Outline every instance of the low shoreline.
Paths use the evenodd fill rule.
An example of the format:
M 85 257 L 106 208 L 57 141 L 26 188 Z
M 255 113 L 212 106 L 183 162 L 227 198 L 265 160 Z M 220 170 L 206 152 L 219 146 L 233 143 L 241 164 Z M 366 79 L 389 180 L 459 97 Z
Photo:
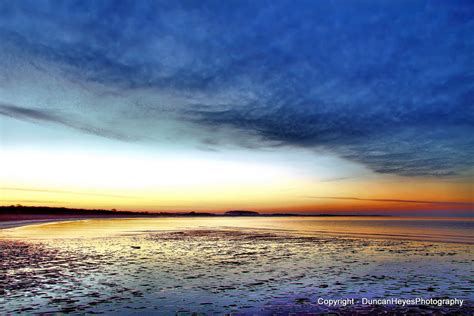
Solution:
M 147 216 L 79 216 L 69 217 L 65 216 L 63 217 L 36 218 L 30 218 L 10 220 L 0 220 L 0 230 L 4 229 L 8 229 L 21 227 L 31 225 L 41 224 L 45 224 L 59 222 L 79 221 L 83 220 L 100 219 L 141 219 L 154 218 Z M 160 216 L 156 218 L 161 218 Z
M 5 221 L 1 221 L 0 224 L 0 230 L 4 229 L 8 229 L 21 227 L 30 225 L 43 224 L 53 223 L 55 222 L 74 221 L 91 219 L 93 218 L 59 218 L 61 219 L 55 218 L 57 219 L 33 219 L 25 220 Z

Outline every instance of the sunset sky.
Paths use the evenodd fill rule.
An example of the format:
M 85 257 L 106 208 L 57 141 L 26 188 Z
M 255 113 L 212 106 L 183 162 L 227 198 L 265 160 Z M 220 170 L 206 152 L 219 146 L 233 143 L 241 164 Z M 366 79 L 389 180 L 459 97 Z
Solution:
M 0 1 L 0 205 L 14 204 L 157 211 L 218 211 L 241 209 L 269 212 L 349 213 L 467 215 L 474 213 L 474 3 L 470 1 L 256 1 Z

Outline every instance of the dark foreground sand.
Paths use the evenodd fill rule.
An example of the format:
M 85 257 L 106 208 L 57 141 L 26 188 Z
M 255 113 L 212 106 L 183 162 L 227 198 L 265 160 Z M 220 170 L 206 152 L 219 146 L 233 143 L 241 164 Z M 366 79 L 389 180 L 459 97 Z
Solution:
M 33 313 L 102 313 L 116 315 L 156 313 L 167 315 L 218 314 L 253 315 L 320 314 L 334 312 L 344 315 L 398 314 L 421 315 L 472 315 L 474 302 L 472 270 L 474 260 L 473 245 L 418 242 L 394 240 L 299 236 L 265 231 L 201 229 L 199 230 L 151 232 L 110 237 L 30 240 L 0 240 L 0 314 Z M 363 298 L 456 298 L 465 300 L 463 306 L 373 306 L 360 304 L 331 307 L 318 304 L 318 299 Z

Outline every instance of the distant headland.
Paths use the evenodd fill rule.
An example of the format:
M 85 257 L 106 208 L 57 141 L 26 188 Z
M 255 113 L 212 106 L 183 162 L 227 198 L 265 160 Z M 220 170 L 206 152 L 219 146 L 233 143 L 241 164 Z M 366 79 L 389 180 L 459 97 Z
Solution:
M 254 211 L 238 210 L 231 210 L 233 211 L 228 211 L 223 214 L 226 216 L 260 216 L 260 214 L 259 213 Z

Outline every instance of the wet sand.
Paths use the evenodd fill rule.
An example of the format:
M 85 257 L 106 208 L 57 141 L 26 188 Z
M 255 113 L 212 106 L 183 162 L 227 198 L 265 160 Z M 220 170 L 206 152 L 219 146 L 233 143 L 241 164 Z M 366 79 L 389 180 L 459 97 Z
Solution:
M 0 314 L 17 313 L 102 313 L 116 315 L 156 313 L 167 315 L 201 313 L 207 314 L 284 315 L 291 313 L 317 314 L 336 311 L 341 314 L 393 313 L 428 314 L 452 313 L 472 316 L 474 296 L 473 291 L 472 265 L 474 261 L 473 246 L 468 244 L 320 236 L 304 236 L 282 231 L 231 228 L 223 229 L 194 228 L 186 230 L 145 231 L 77 237 L 73 234 L 70 238 L 0 238 Z M 465 300 L 463 307 L 409 306 L 384 306 L 356 305 L 331 307 L 318 304 L 318 299 L 363 298 L 457 298 Z M 84 223 L 53 223 L 57 227 L 76 227 Z
M 17 215 L 0 214 L 0 230 L 5 229 L 25 226 L 29 225 L 42 224 L 57 222 L 63 222 L 83 220 L 96 219 L 126 219 L 129 217 L 120 215 L 114 216 L 103 216 L 97 215 L 75 216 L 67 215 L 59 216 L 57 215 L 53 216 L 45 214 L 38 215 L 24 214 Z M 132 218 L 140 218 L 138 215 Z
M 38 219 L 24 220 L 20 220 L 4 221 L 0 222 L 0 230 L 5 229 L 19 227 L 30 225 L 47 224 L 47 223 L 60 222 L 79 220 L 84 220 L 89 218 L 70 218 L 58 219 L 54 218 L 56 219 Z

